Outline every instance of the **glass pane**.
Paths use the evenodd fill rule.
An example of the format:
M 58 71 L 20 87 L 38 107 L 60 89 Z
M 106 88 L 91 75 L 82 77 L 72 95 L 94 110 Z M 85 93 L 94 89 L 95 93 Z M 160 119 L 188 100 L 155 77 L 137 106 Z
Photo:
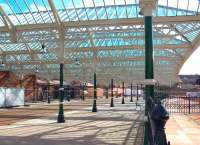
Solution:
M 115 4 L 118 5 L 125 5 L 125 1 L 123 0 L 115 0 Z
M 158 3 L 158 5 L 167 6 L 167 0 L 159 0 Z M 170 0 L 168 0 L 168 1 L 169 1 Z M 174 0 L 172 0 L 172 1 L 173 1 Z
M 66 9 L 70 9 L 74 8 L 73 5 L 72 0 L 63 0 L 64 4 L 66 8 Z M 56 0 L 56 1 L 57 1 L 58 0 Z
M 182 9 L 187 10 L 188 0 L 179 0 L 178 7 L 180 9 Z M 170 0 L 172 1 L 174 0 Z
M 63 9 L 68 6 L 67 5 L 67 4 L 70 5 L 68 4 L 70 0 L 65 1 L 67 0 L 53 0 L 53 2 L 57 10 Z M 65 6 L 63 4 L 64 2 Z M 73 8 L 73 5 L 72 6 Z
M 139 0 L 125 0 L 127 5 L 130 4 L 139 4 Z
M 94 5 L 93 0 L 83 0 L 83 1 L 85 5 L 85 7 L 94 7 Z
M 114 0 L 104 0 L 105 4 L 105 6 L 115 5 Z
M 104 4 L 103 0 L 94 0 L 95 5 L 96 7 L 103 6 L 104 6 Z
M 188 10 L 191 11 L 196 11 L 198 9 L 198 5 L 200 2 L 200 1 L 196 0 L 189 0 L 189 5 Z
M 168 0 L 168 7 L 175 8 L 177 8 L 177 4 L 178 0 L 173 0 Z M 179 1 L 183 1 L 181 0 L 179 0 Z
M 73 4 L 74 2 L 74 7 L 77 8 L 84 8 L 84 4 L 83 6 L 82 0 L 72 0 Z

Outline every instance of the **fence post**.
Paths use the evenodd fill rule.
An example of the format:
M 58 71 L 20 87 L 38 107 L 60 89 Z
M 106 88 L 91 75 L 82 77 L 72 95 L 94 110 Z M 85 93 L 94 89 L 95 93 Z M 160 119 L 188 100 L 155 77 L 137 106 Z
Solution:
M 189 99 L 189 112 L 187 113 L 191 114 L 190 113 L 191 101 L 190 103 L 191 99 L 190 95 L 188 95 Z
M 199 113 L 200 111 L 200 98 L 198 96 L 199 108 Z

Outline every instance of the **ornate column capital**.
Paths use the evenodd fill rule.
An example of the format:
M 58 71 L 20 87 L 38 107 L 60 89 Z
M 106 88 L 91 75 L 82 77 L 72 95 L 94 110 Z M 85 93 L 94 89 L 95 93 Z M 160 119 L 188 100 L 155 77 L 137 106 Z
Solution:
M 153 12 L 156 7 L 157 3 L 157 0 L 140 0 L 139 5 L 140 9 L 141 9 L 140 13 L 145 16 L 152 16 Z

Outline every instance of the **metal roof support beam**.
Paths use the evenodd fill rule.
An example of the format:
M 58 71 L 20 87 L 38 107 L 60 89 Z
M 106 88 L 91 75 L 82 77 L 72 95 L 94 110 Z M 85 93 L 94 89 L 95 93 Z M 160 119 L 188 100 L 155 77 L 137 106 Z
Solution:
M 139 40 L 143 40 L 144 36 L 145 35 L 135 36 L 106 36 L 106 33 L 104 37 L 103 36 L 99 37 L 94 37 L 93 39 L 99 40 L 104 39 L 108 39 L 117 38 L 121 39 L 119 38 L 126 40 L 137 40 L 135 39 Z M 172 39 L 178 35 L 155 35 L 154 38 L 159 39 L 157 38 L 164 39 Z M 69 36 L 69 39 L 67 40 L 72 41 L 86 41 L 89 39 L 87 38 L 77 38 L 74 36 Z M 104 31 L 100 32 L 103 33 L 103 32 Z
M 4 54 L 2 55 L 21 55 L 25 54 L 26 56 L 26 54 L 30 54 L 30 52 L 26 50 L 19 50 L 17 51 L 4 51 Z M 42 50 L 33 50 L 32 49 L 31 54 L 41 54 L 44 53 L 40 51 Z M 3 53 L 0 53 L 0 57 L 2 54 Z
M 129 19 L 125 19 L 113 20 L 95 20 L 89 21 L 71 22 L 65 22 L 62 24 L 66 27 L 80 27 L 82 26 L 87 27 L 85 26 L 90 27 L 95 26 L 93 27 L 100 26 L 111 26 L 128 25 L 139 25 L 144 24 L 144 22 L 143 18 L 127 18 Z M 159 17 L 155 17 L 153 21 L 154 24 L 169 24 L 186 23 L 195 22 L 199 22 L 200 16 L 200 15 L 197 15 L 193 16 L 181 16 L 171 17 L 167 16 Z
M 97 48 L 99 50 L 129 50 L 129 49 L 136 50 L 140 49 L 143 50 L 144 48 L 144 46 L 140 45 L 142 46 L 136 45 L 131 45 L 129 46 L 110 46 L 94 47 Z M 157 49 L 165 50 L 166 49 L 189 49 L 192 47 L 188 44 L 176 44 L 178 45 L 172 44 L 169 44 L 165 45 L 155 45 L 154 48 Z M 68 53 L 73 52 L 84 52 L 93 51 L 93 47 L 83 47 L 81 48 L 66 48 Z M 17 55 L 28 54 L 30 53 L 26 50 L 20 50 L 16 51 L 8 51 L 4 52 L 4 55 Z M 33 50 L 32 49 L 31 54 L 42 54 L 41 50 Z M 55 49 L 51 49 L 52 51 L 56 51 L 57 48 L 53 48 Z M 2 54 L 3 53 L 0 53 L 0 57 Z
M 144 24 L 144 22 L 143 18 L 127 18 L 129 19 L 125 19 L 111 20 L 92 20 L 84 21 L 72 22 L 74 21 L 66 22 L 62 22 L 62 26 L 65 27 L 87 27 L 106 26 L 111 26 L 130 25 L 139 25 Z M 170 16 L 155 17 L 153 21 L 154 24 L 175 24 L 184 23 L 199 22 L 200 18 L 200 15 L 196 15 L 192 16 L 184 16 L 168 17 Z M 36 24 L 22 25 L 16 26 L 16 30 L 19 31 L 28 31 L 41 30 L 53 28 L 56 29 L 57 25 L 56 22 L 54 23 Z M 5 32 L 9 30 L 5 27 L 0 27 L 0 31 Z
M 48 0 L 48 2 L 50 6 L 53 13 L 54 18 L 56 23 L 56 26 L 59 32 L 59 36 L 60 40 L 59 38 L 60 43 L 59 41 L 60 45 L 60 51 L 55 51 L 55 52 L 58 56 L 61 62 L 64 60 L 64 53 L 65 55 L 64 51 L 65 53 L 64 48 L 64 29 L 63 29 L 61 21 L 56 9 L 54 4 L 52 0 Z
M 100 50 L 126 50 L 131 49 L 135 50 L 142 49 L 143 51 L 144 47 L 143 45 L 129 45 L 127 46 L 109 46 L 95 47 L 95 49 Z M 176 44 L 178 45 L 172 44 L 168 44 L 164 45 L 155 45 L 154 48 L 157 49 L 162 49 L 160 50 L 169 49 L 187 49 L 191 48 L 191 46 L 187 44 Z M 93 51 L 93 47 L 83 47 L 79 48 L 67 48 L 67 52 L 82 52 Z
M 114 57 L 116 58 L 110 57 L 98 57 L 99 60 L 100 58 L 100 62 L 104 62 L 117 61 L 144 61 L 144 56 L 139 56 L 135 57 Z M 36 60 L 34 61 L 27 61 L 21 62 L 19 63 L 23 65 L 40 64 L 59 64 L 60 62 L 60 60 L 56 60 L 42 61 Z M 165 56 L 163 57 L 155 57 L 155 61 L 165 61 L 174 62 L 180 57 L 175 57 Z M 87 63 L 93 62 L 93 59 L 91 58 L 82 58 L 84 59 L 80 59 L 79 61 Z M 68 59 L 64 61 L 64 64 L 73 64 L 74 62 L 73 60 L 69 59 Z M 7 62 L 8 65 L 18 65 L 18 63 L 16 62 Z
M 11 42 L 16 43 L 17 41 L 17 37 L 16 28 L 8 16 L 5 12 L 3 8 L 0 6 L 0 13 L 2 16 L 4 22 L 6 26 L 7 27 L 11 37 Z
M 52 0 L 48 0 L 48 2 L 50 6 L 53 13 L 54 18 L 58 28 L 59 26 L 60 28 L 61 22 L 61 21 L 56 9 L 54 4 Z

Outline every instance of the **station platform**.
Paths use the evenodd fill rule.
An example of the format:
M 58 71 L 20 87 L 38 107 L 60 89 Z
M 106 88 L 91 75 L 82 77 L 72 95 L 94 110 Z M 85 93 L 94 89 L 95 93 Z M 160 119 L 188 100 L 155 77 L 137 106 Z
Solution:
M 45 104 L 40 104 L 36 107 L 34 104 L 29 107 L 29 110 L 38 108 L 37 113 L 38 116 L 34 116 L 33 118 L 25 119 L 21 118 L 16 121 L 9 124 L 2 123 L 0 126 L 0 145 L 47 145 L 113 145 L 143 145 L 144 125 L 144 114 L 143 107 L 137 108 L 135 98 L 133 102 L 130 102 L 130 98 L 125 99 L 126 104 L 121 104 L 121 98 L 116 98 L 114 105 L 116 106 L 111 108 L 109 103 L 111 99 L 104 99 L 103 100 L 98 99 L 98 107 L 97 105 L 98 113 L 91 112 L 91 100 L 83 101 L 72 101 L 64 104 L 65 108 L 72 108 L 71 110 L 65 110 L 65 123 L 57 123 L 57 115 L 55 112 L 55 106 L 58 107 L 58 102 L 55 102 L 49 105 Z M 43 112 L 41 108 L 45 108 L 46 113 Z M 73 106 L 77 106 L 74 109 L 73 111 Z M 28 112 L 33 114 L 34 111 Z

